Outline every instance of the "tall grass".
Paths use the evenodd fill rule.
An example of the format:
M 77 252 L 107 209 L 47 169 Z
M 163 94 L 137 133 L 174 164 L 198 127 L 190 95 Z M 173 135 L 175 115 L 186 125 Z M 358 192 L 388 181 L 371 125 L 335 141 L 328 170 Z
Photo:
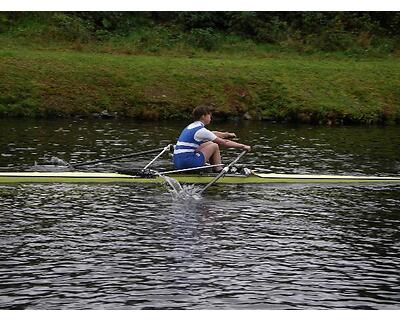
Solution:
M 283 121 L 317 122 L 358 122 L 365 123 L 398 121 L 400 117 L 400 62 L 396 59 L 385 59 L 362 61 L 292 57 L 248 59 L 238 58 L 223 59 L 113 55 L 95 53 L 40 51 L 28 49 L 10 50 L 0 50 L 0 115 L 5 116 L 89 116 L 95 113 L 105 112 L 119 116 L 149 119 L 166 119 L 187 117 L 194 106 L 201 103 L 214 104 L 216 116 L 234 118 L 273 119 Z

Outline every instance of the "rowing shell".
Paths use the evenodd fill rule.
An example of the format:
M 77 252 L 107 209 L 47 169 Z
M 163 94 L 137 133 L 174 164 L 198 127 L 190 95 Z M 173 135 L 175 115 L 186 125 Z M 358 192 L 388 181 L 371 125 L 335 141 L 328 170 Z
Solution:
M 83 172 L 0 172 L 0 183 L 122 183 L 162 183 L 165 181 L 160 177 L 141 177 L 132 175 L 115 173 Z M 357 176 L 322 175 L 290 174 L 259 173 L 254 171 L 249 175 L 227 175 L 218 180 L 217 184 L 255 184 L 278 183 L 396 183 L 400 184 L 400 177 Z M 204 184 L 208 183 L 214 179 L 216 175 L 182 174 L 173 174 L 168 175 L 181 183 Z

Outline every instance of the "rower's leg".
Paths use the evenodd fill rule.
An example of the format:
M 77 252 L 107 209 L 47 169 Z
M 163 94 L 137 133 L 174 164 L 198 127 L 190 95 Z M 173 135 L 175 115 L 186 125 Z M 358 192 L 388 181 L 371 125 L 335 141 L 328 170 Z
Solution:
M 216 144 L 211 141 L 207 141 L 209 142 L 202 143 L 196 150 L 197 151 L 202 151 L 206 158 L 205 152 L 204 154 L 203 150 L 204 151 L 209 149 L 211 145 Z M 207 158 L 206 160 L 208 160 Z
M 204 156 L 206 161 L 210 161 L 210 163 L 214 165 L 217 164 L 221 164 L 221 157 L 220 152 L 219 145 L 211 141 L 210 141 L 200 145 L 200 147 L 195 151 L 200 151 L 202 152 Z M 216 167 L 217 170 L 221 170 L 222 166 L 220 167 Z

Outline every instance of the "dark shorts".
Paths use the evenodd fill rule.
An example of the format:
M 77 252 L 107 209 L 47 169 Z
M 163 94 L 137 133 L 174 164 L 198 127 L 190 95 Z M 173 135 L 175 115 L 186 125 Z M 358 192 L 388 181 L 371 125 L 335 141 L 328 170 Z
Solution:
M 176 168 L 177 169 L 185 169 L 189 168 L 200 167 L 205 165 L 205 158 L 202 152 L 186 152 L 188 153 L 183 153 L 177 154 L 173 156 L 173 161 Z

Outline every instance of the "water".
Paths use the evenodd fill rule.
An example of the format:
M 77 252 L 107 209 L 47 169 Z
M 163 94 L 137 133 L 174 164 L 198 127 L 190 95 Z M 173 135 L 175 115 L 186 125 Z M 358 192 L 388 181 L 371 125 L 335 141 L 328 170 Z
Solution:
M 186 202 L 194 200 L 201 200 L 202 198 L 201 193 L 202 195 L 203 188 L 200 186 L 189 184 L 185 185 L 181 185 L 176 179 L 167 176 L 161 175 L 161 176 L 165 181 L 165 186 L 170 193 L 174 201 Z
M 332 309 L 399 309 L 400 302 L 400 185 L 230 185 L 213 187 L 199 199 L 172 198 L 166 187 L 122 184 L 105 185 L 87 184 L 24 184 L 20 185 L 0 185 L 0 309 Z M 254 154 L 244 157 L 247 163 L 260 165 L 277 172 L 398 175 L 400 170 L 399 128 L 359 127 L 326 128 L 322 127 L 221 123 L 220 128 L 238 133 L 244 142 L 254 146 Z M 66 160 L 83 161 L 164 146 L 173 141 L 183 123 L 138 124 L 133 122 L 43 121 L 8 121 L 0 121 L 0 166 L 10 168 L 14 165 L 31 165 L 39 158 L 55 156 Z M 148 159 L 143 157 L 134 164 L 146 165 Z M 237 152 L 230 152 L 225 158 L 233 159 Z M 159 163 L 167 168 L 169 163 L 166 159 Z

